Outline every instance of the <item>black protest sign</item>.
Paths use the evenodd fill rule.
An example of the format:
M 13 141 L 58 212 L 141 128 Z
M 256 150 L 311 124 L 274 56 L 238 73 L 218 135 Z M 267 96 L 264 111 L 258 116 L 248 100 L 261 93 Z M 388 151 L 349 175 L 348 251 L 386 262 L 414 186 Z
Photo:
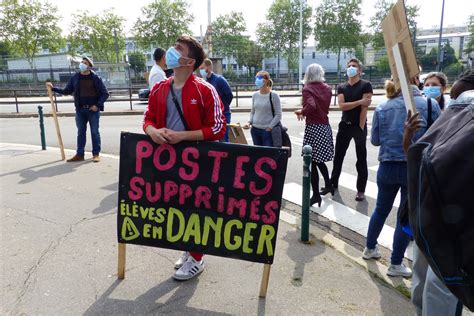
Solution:
M 174 145 L 165 144 L 161 145 L 156 144 L 146 135 L 127 133 L 122 133 L 121 137 L 117 233 L 119 242 L 174 249 L 192 251 L 244 260 L 271 264 L 274 256 L 282 194 L 287 165 L 287 153 L 285 149 L 212 142 L 185 142 Z

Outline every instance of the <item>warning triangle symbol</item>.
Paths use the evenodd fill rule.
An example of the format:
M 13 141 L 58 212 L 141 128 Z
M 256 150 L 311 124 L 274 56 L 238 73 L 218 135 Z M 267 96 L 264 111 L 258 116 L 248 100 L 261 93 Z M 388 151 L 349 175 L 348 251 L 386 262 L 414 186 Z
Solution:
M 123 240 L 128 241 L 133 240 L 139 237 L 140 235 L 138 230 L 135 225 L 129 217 L 125 217 L 123 223 L 122 222 L 121 236 Z

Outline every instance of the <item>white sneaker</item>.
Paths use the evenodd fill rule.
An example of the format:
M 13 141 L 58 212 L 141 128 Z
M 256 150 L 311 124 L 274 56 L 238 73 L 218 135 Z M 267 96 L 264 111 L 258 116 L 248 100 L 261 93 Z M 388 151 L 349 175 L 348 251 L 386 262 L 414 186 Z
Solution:
M 177 270 L 173 276 L 174 279 L 182 281 L 191 279 L 192 278 L 201 273 L 204 269 L 203 261 L 199 262 L 195 260 L 192 256 L 189 256 L 187 260 L 182 266 L 181 268 Z
M 190 256 L 189 252 L 185 251 L 187 252 L 183 252 L 182 256 L 175 262 L 174 268 L 176 269 L 180 269 Z
M 412 271 L 408 266 L 407 268 L 404 264 L 396 265 L 391 264 L 388 269 L 387 274 L 388 276 L 397 277 L 395 276 L 400 276 L 404 277 L 409 278 L 412 276 Z
M 379 250 L 377 246 L 373 249 L 370 249 L 366 247 L 364 249 L 362 257 L 367 260 L 372 259 L 377 259 L 381 258 L 381 255 Z

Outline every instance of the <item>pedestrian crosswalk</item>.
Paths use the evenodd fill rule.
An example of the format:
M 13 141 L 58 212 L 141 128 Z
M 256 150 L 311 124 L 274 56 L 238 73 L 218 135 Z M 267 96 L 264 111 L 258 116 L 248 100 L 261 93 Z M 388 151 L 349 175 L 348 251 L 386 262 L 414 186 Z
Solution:
M 358 233 L 367 238 L 367 234 L 370 217 L 342 204 L 335 201 L 328 197 L 323 197 L 323 202 L 320 207 L 311 207 L 311 211 L 315 212 L 328 219 L 338 224 Z M 296 183 L 286 183 L 284 186 L 283 194 L 282 198 L 288 201 L 301 206 L 302 204 L 302 186 Z M 378 239 L 378 243 L 384 247 L 392 250 L 392 245 L 394 233 L 394 228 L 385 224 Z M 410 245 L 405 254 L 405 257 L 412 260 L 412 250 Z

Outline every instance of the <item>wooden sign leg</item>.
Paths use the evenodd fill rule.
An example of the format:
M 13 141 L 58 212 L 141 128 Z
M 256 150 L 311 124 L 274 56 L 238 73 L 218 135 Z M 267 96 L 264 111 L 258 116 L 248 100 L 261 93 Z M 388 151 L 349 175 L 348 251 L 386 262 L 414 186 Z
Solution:
M 52 108 L 52 112 L 56 130 L 58 141 L 58 142 L 60 149 L 62 161 L 66 159 L 65 155 L 64 146 L 62 140 L 59 124 L 56 112 L 56 110 L 53 98 L 51 87 L 47 84 L 47 90 L 50 101 Z
M 117 274 L 119 279 L 124 279 L 125 275 L 126 255 L 126 244 L 124 243 L 118 243 L 118 272 Z
M 264 268 L 262 276 L 260 291 L 259 297 L 264 298 L 266 297 L 267 290 L 268 286 L 270 273 L 271 265 L 269 264 L 264 264 Z

